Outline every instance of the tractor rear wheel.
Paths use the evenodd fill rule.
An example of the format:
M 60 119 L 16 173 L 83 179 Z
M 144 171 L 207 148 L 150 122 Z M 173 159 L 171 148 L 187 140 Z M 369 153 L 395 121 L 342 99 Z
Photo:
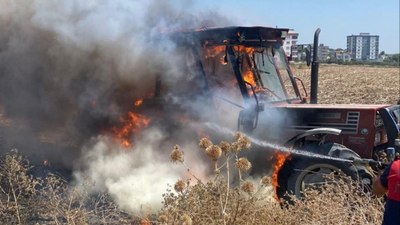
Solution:
M 296 196 L 296 197 L 301 198 L 304 191 L 309 188 L 317 188 L 324 184 L 335 181 L 333 180 L 328 180 L 327 175 L 332 174 L 336 177 L 337 174 L 340 179 L 341 174 L 349 176 L 355 180 L 360 181 L 368 189 L 372 183 L 372 175 L 365 166 L 357 166 L 347 161 L 334 160 L 308 157 L 300 157 L 296 156 L 291 163 L 287 178 L 284 183 L 285 191 Z M 328 156 L 331 156 L 343 159 L 355 158 L 359 158 L 358 154 L 351 150 L 337 143 L 329 143 L 331 144 L 315 145 L 310 145 L 304 150 Z M 286 167 L 286 172 L 289 170 Z

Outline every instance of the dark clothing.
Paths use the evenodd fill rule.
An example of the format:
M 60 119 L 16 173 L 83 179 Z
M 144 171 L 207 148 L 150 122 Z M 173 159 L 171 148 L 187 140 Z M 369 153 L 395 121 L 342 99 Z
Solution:
M 389 166 L 385 170 L 381 176 L 380 181 L 383 186 L 388 189 L 387 199 L 385 209 L 383 221 L 382 225 L 400 225 L 400 160 L 396 160 Z
M 400 202 L 398 201 L 392 200 L 388 198 L 387 198 L 383 220 L 382 225 L 400 225 Z

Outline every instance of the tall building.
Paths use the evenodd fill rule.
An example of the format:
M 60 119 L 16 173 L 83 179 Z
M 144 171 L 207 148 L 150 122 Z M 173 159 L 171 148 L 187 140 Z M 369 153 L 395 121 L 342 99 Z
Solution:
M 359 35 L 355 35 L 347 36 L 347 51 L 351 54 L 351 58 L 357 60 L 374 60 L 378 59 L 379 55 L 378 56 L 379 50 L 379 36 L 377 35 L 371 35 L 368 33 L 360 33 Z
M 290 29 L 283 43 L 283 48 L 287 56 L 293 55 L 292 56 L 292 60 L 296 60 L 298 55 L 297 47 L 298 37 L 299 33 L 295 32 L 293 31 L 295 30 Z

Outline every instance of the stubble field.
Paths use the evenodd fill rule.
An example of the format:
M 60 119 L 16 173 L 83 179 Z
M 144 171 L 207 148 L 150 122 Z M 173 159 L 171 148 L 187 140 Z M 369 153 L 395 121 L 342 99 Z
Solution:
M 318 97 L 319 103 L 336 104 L 396 104 L 400 99 L 400 68 L 373 67 L 371 66 L 349 66 L 343 65 L 321 64 L 319 70 L 319 86 Z M 309 69 L 304 64 L 300 65 L 294 65 L 293 68 L 296 76 L 302 79 L 308 91 L 309 91 L 310 78 L 310 73 Z

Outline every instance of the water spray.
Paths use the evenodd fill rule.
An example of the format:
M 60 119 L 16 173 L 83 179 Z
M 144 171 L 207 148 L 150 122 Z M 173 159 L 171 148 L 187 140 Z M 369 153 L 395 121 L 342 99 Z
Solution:
M 250 136 L 248 136 L 252 143 L 262 147 L 265 147 L 265 150 L 271 149 L 276 150 L 282 152 L 309 157 L 331 160 L 336 161 L 353 163 L 362 164 L 370 164 L 370 162 L 363 159 L 346 159 L 338 158 L 320 154 L 305 151 L 287 147 L 273 143 L 268 142 L 260 140 Z M 233 136 L 235 132 L 225 127 L 222 127 L 214 123 L 213 123 L 208 122 L 204 124 L 209 128 L 221 133 L 227 134 Z

